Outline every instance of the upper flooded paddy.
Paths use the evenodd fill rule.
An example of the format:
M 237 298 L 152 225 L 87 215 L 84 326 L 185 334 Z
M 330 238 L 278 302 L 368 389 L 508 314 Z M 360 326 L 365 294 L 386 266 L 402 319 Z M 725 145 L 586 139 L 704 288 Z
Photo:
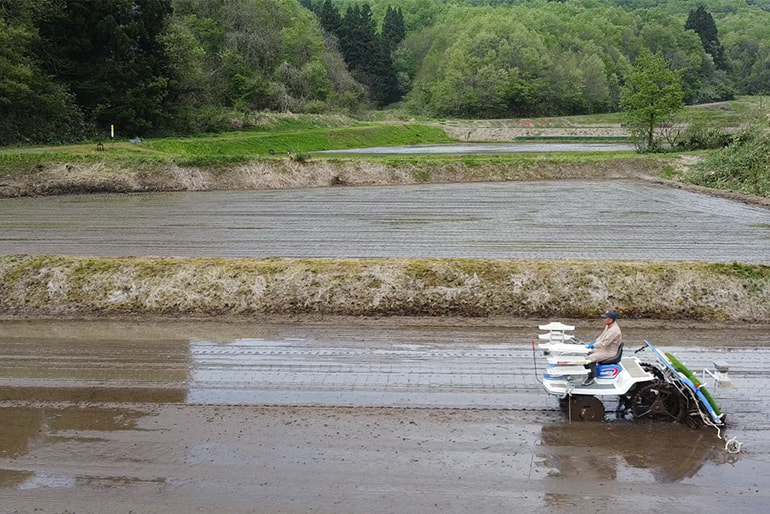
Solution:
M 696 193 L 633 181 L 559 181 L 309 189 L 299 190 L 207 192 L 3 199 L 0 203 L 0 254 L 50 254 L 116 256 L 330 257 L 495 258 L 530 259 L 630 259 L 770 263 L 770 210 Z
M 439 144 L 421 144 L 402 146 L 372 147 L 365 148 L 312 152 L 322 154 L 378 154 L 382 155 L 389 154 L 401 155 L 450 154 L 465 154 L 469 155 L 478 154 L 487 155 L 521 153 L 543 153 L 631 151 L 635 149 L 634 144 L 622 143 L 550 143 L 469 143 L 459 144 L 455 143 Z

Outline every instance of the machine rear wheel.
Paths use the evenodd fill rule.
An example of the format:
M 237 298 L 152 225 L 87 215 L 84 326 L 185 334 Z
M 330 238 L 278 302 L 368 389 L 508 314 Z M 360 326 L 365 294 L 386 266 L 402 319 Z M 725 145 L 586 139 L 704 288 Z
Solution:
M 631 410 L 634 418 L 638 418 L 678 421 L 681 419 L 683 412 L 683 400 L 678 390 L 672 385 L 663 381 L 655 381 L 639 388 L 631 399 Z
M 604 419 L 605 411 L 603 403 L 597 397 L 586 395 L 575 395 L 570 397 L 570 403 L 568 406 L 568 416 L 571 421 L 600 421 Z

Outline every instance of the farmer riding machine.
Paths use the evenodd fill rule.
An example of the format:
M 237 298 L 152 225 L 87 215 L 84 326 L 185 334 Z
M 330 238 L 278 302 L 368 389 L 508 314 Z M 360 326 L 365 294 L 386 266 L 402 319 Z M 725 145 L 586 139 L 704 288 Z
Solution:
M 661 351 L 648 341 L 630 357 L 623 356 L 623 344 L 615 357 L 598 363 L 594 380 L 587 383 L 589 346 L 568 333 L 576 327 L 555 322 L 539 326 L 544 333 L 539 335 L 539 346 L 543 351 L 548 363 L 542 382 L 548 394 L 558 397 L 560 406 L 570 420 L 595 421 L 604 419 L 605 409 L 602 399 L 617 397 L 616 414 L 618 418 L 626 418 L 677 421 L 693 427 L 710 426 L 716 428 L 720 436 L 725 423 L 725 415 L 721 413 L 713 399 L 693 374 L 672 355 Z M 726 377 L 726 371 L 721 374 L 717 369 L 716 374 L 708 372 L 716 380 Z M 644 359 L 636 356 L 644 351 Z

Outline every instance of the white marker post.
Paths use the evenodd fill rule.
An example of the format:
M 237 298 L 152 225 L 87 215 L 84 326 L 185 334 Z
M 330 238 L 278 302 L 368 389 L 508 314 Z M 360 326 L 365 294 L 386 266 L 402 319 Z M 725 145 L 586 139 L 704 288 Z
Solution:
M 111 124 L 111 133 L 110 135 L 113 148 L 114 148 L 114 124 Z

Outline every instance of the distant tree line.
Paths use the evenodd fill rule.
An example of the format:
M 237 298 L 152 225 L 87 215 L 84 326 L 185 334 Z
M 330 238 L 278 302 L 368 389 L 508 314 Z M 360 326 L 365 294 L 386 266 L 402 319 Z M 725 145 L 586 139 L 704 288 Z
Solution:
M 623 88 L 637 60 L 647 53 L 660 56 L 668 69 L 678 75 L 686 104 L 729 99 L 738 94 L 767 94 L 770 90 L 770 0 L 706 0 L 696 5 L 689 1 L 617 0 L 391 0 L 384 2 L 357 0 L 0 0 L 0 144 L 72 141 L 103 134 L 113 123 L 122 137 L 218 131 L 248 125 L 250 113 L 266 110 L 288 112 L 353 114 L 398 103 L 402 109 L 429 116 L 483 118 L 581 114 L 619 110 Z
M 0 0 L 0 144 L 71 141 L 104 133 L 112 124 L 123 137 L 213 131 L 237 127 L 245 113 L 263 110 L 305 112 L 354 112 L 368 107 L 369 93 L 366 86 L 351 74 L 340 52 L 326 43 L 317 17 L 293 0 Z

